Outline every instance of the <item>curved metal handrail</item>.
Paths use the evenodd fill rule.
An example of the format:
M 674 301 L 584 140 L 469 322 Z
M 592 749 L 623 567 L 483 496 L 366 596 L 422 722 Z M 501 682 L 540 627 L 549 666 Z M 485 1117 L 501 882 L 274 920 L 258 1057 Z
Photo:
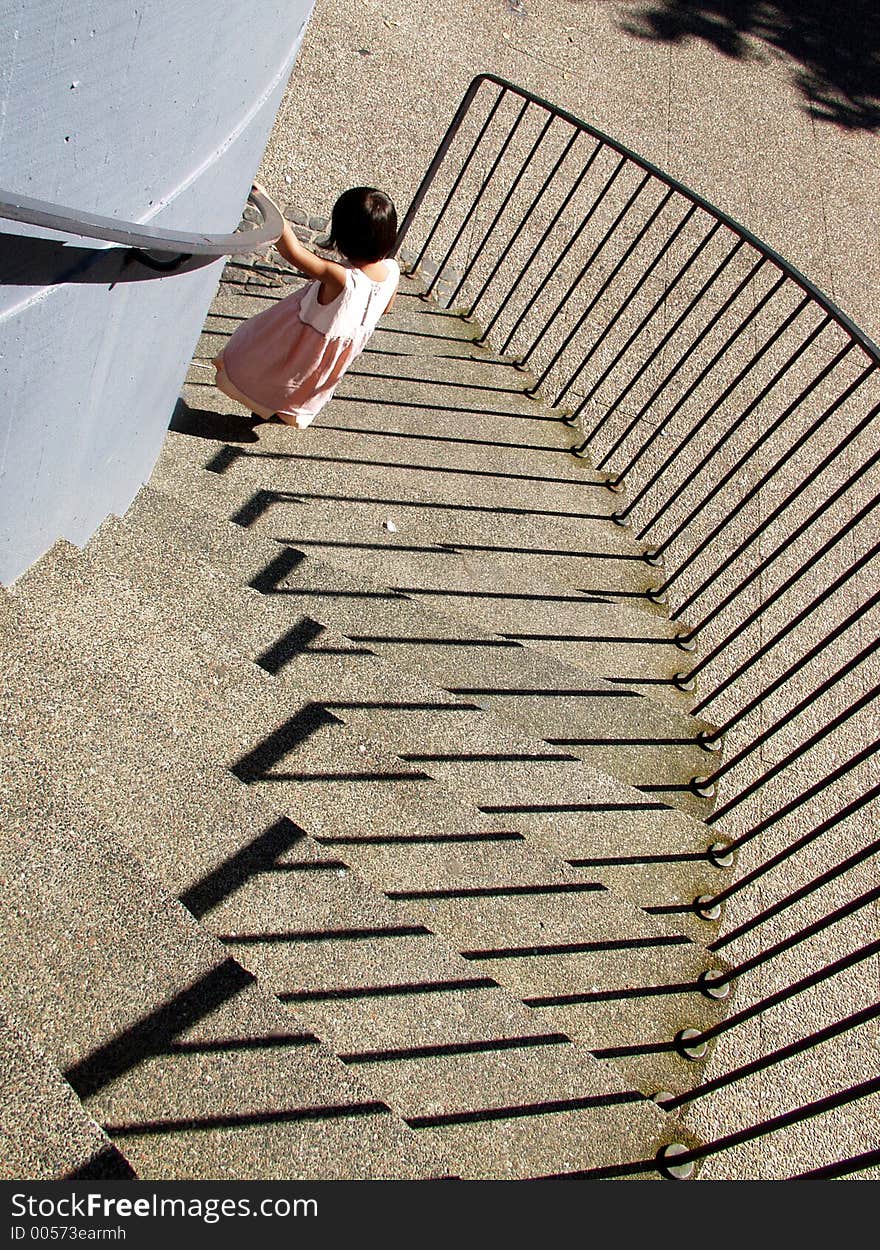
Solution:
M 263 224 L 254 230 L 215 235 L 174 231 L 97 215 L 54 204 L 0 189 L 0 218 L 74 235 L 116 243 L 138 251 L 155 251 L 171 253 L 182 258 L 196 255 L 217 257 L 251 252 L 278 239 L 283 231 L 284 219 L 274 202 L 261 192 L 251 190 L 248 200 L 262 214 Z
M 880 347 L 840 308 L 817 286 L 779 253 L 741 223 L 700 194 L 656 165 L 597 128 L 538 95 L 494 74 L 484 72 L 472 80 L 417 190 L 401 224 L 397 240 L 398 249 L 402 244 L 421 205 L 424 200 L 479 89 L 485 83 L 492 83 L 506 92 L 547 111 L 554 116 L 593 138 L 711 215 L 759 253 L 828 313 L 862 348 L 874 361 L 880 364 Z
M 878 1010 L 869 963 L 880 950 L 866 918 L 879 896 L 880 842 L 869 825 L 880 809 L 875 718 L 880 695 L 874 664 L 880 615 L 877 469 L 880 465 L 880 348 L 811 281 L 734 218 L 606 134 L 509 81 L 487 73 L 473 80 L 403 220 L 397 243 L 412 237 L 410 271 L 423 270 L 424 292 L 470 323 L 474 343 L 523 370 L 524 391 L 579 431 L 596 472 L 591 485 L 629 494 L 606 521 L 633 527 L 646 566 L 624 591 L 611 579 L 577 583 L 583 596 L 670 604 L 669 619 L 686 629 L 674 642 L 700 654 L 675 673 L 607 677 L 647 700 L 664 684 L 686 692 L 701 686 L 689 713 L 715 724 L 694 740 L 725 755 L 698 777 L 641 783 L 637 789 L 671 808 L 682 790 L 719 803 L 702 815 L 707 828 L 724 832 L 724 867 L 738 865 L 729 883 L 691 901 L 690 911 L 707 923 L 727 919 L 705 947 L 729 962 L 724 972 L 703 974 L 701 993 L 749 984 L 748 999 L 709 1028 L 683 1030 L 664 1044 L 683 1059 L 696 1060 L 722 1035 L 730 1039 L 710 1078 L 662 1101 L 667 1111 L 700 1101 L 711 1134 L 708 1143 L 675 1158 L 690 1164 L 810 1123 L 809 1151 L 824 1165 L 797 1175 L 841 1177 L 878 1164 L 880 1153 L 851 1148 L 847 1125 L 830 1116 L 839 1107 L 853 1107 L 857 1133 L 868 1127 L 880 1080 L 840 1066 L 840 1052 L 822 1073 L 831 1094 L 805 1102 L 776 1065 L 821 1060 L 821 1047 L 874 1026 Z M 713 1098 L 759 1072 L 783 1112 L 771 1116 L 747 1096 L 713 1120 Z M 736 1053 L 737 1031 L 817 990 L 816 997 L 746 1041 L 747 1062 Z M 682 910 L 676 897 L 646 910 L 661 916 Z M 706 848 L 707 861 L 720 867 L 719 842 Z

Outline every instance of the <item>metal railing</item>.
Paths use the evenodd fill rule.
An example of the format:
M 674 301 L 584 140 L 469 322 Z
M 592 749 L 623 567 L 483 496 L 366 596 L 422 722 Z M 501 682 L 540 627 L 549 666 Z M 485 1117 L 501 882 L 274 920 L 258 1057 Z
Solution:
M 478 325 L 476 342 L 512 357 L 536 378 L 525 393 L 541 397 L 581 434 L 574 451 L 588 455 L 620 500 L 612 521 L 632 529 L 645 559 L 645 605 L 666 604 L 699 657 L 689 670 L 670 675 L 668 697 L 694 691 L 692 710 L 719 727 L 704 736 L 706 748 L 726 747 L 723 761 L 690 783 L 698 795 L 718 797 L 707 824 L 731 834 L 738 861 L 734 884 L 692 906 L 708 923 L 724 913 L 720 935 L 705 940 L 734 965 L 714 994 L 737 982 L 737 1009 L 715 1028 L 669 1040 L 680 1053 L 696 1059 L 716 1040 L 711 1079 L 665 1106 L 708 1105 L 760 1071 L 779 1112 L 717 1138 L 691 1158 L 722 1154 L 808 1122 L 814 1164 L 797 1174 L 842 1176 L 876 1164 L 876 1057 L 876 927 L 878 851 L 876 767 L 878 671 L 877 415 L 880 410 L 880 349 L 807 278 L 735 220 L 607 135 L 507 81 L 485 74 L 472 82 L 402 223 L 400 237 L 442 301 Z
M 277 240 L 282 233 L 284 220 L 276 205 L 266 196 L 256 190 L 250 193 L 249 200 L 263 220 L 253 229 L 213 235 L 174 231 L 89 213 L 35 199 L 0 189 L 0 218 L 76 236 L 121 244 L 147 265 L 172 270 L 194 256 L 211 258 L 250 253 Z M 165 257 L 159 262 L 149 255 L 157 251 Z

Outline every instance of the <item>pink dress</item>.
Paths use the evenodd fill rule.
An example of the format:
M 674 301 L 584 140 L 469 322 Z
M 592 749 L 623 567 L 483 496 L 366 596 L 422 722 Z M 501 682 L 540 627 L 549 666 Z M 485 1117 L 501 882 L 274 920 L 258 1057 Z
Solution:
M 232 385 L 256 405 L 277 413 L 299 428 L 306 428 L 332 396 L 346 369 L 363 349 L 396 290 L 401 270 L 393 259 L 386 259 L 387 275 L 382 281 L 371 280 L 359 269 L 347 268 L 344 290 L 328 305 L 318 303 L 319 282 L 315 280 L 239 326 L 222 353 L 222 365 Z

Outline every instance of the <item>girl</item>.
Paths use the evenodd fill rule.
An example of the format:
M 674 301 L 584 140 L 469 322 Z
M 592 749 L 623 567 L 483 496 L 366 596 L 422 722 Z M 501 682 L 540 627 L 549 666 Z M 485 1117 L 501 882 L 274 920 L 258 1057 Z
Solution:
M 390 309 L 396 295 L 401 270 L 389 256 L 396 243 L 397 225 L 395 206 L 382 191 L 359 186 L 343 193 L 333 207 L 329 242 L 349 263 L 344 265 L 318 257 L 300 244 L 287 221 L 276 248 L 285 259 L 314 280 L 238 327 L 223 352 L 214 359 L 217 386 L 224 394 L 250 408 L 255 415 L 267 420 L 274 415 L 299 429 L 307 427 L 330 398 L 351 361 L 361 352 L 382 314 Z M 266 194 L 257 183 L 255 189 Z

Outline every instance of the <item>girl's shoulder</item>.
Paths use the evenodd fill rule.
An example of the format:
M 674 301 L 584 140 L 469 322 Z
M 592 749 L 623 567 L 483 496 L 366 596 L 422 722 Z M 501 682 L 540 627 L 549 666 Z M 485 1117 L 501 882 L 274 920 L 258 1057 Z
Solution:
M 382 287 L 399 281 L 401 271 L 398 262 L 391 258 L 386 258 L 376 263 L 385 266 L 384 277 L 373 277 L 367 274 L 361 269 L 354 268 L 348 271 L 353 275 L 357 274 L 362 279 L 374 286 Z
M 390 257 L 385 259 L 383 263 L 386 265 L 386 274 L 380 283 L 380 287 L 390 292 L 392 288 L 396 290 L 400 280 L 401 274 L 401 270 L 397 261 Z

